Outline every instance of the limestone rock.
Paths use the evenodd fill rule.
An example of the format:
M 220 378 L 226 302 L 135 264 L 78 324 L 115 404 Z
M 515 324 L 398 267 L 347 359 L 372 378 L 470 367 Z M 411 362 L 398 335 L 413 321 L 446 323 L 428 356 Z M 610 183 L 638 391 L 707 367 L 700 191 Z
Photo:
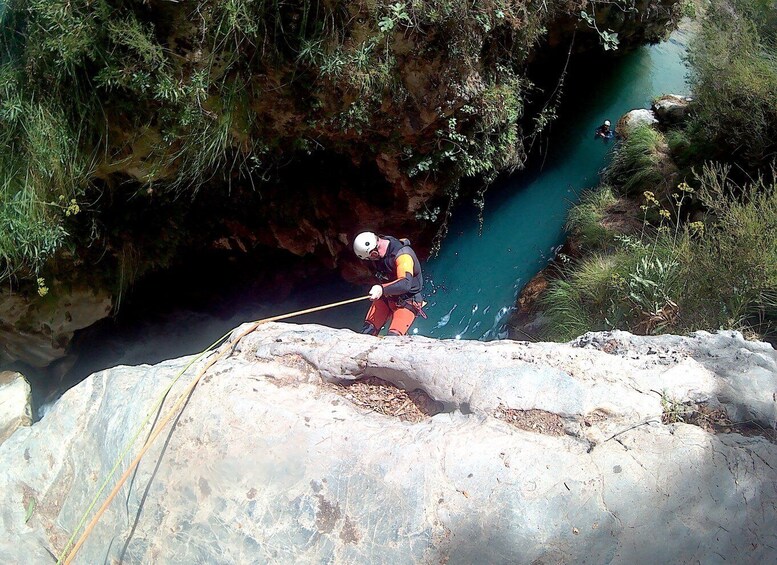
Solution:
M 673 94 L 667 94 L 660 97 L 653 102 L 651 108 L 657 118 L 661 123 L 672 124 L 680 122 L 684 120 L 688 112 L 689 106 L 692 100 L 690 97 L 681 96 Z
M 21 361 L 35 367 L 44 367 L 65 355 L 65 349 L 72 338 L 75 331 L 86 327 L 108 315 L 113 308 L 113 300 L 109 289 L 95 290 L 90 288 L 72 287 L 65 290 L 54 289 L 45 297 L 26 295 L 18 292 L 0 291 L 0 364 Z
M 19 428 L 31 425 L 32 421 L 31 396 L 30 386 L 24 376 L 17 372 L 4 371 L 0 373 L 0 445 Z
M 648 109 L 635 109 L 630 111 L 620 118 L 616 125 L 616 134 L 620 137 L 624 139 L 628 138 L 631 132 L 636 128 L 643 125 L 653 125 L 659 121 L 653 111 Z
M 211 368 L 192 394 L 172 433 L 164 432 L 94 530 L 74 562 L 171 563 L 503 563 L 576 562 L 609 563 L 774 562 L 776 553 L 777 449 L 774 440 L 777 353 L 765 344 L 748 342 L 735 333 L 642 337 L 620 332 L 588 334 L 569 344 L 437 340 L 415 337 L 381 339 L 309 325 L 265 324 L 242 340 L 230 355 Z M 45 562 L 58 555 L 114 462 L 158 399 L 190 359 L 179 359 L 154 366 L 120 367 L 93 375 L 67 393 L 39 423 L 16 433 L 0 447 L 0 562 Z M 384 410 L 385 390 L 373 395 L 347 385 L 376 379 L 409 392 L 420 388 L 430 400 L 420 421 L 404 419 L 405 407 L 397 403 Z M 667 420 L 667 406 L 710 406 L 720 411 L 717 422 Z M 167 411 L 201 362 L 173 386 L 162 411 Z

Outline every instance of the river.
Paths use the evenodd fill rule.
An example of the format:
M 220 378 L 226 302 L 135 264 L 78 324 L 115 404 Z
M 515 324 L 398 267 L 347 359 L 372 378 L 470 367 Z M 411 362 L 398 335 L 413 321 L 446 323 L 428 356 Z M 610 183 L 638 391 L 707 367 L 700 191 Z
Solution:
M 614 122 L 629 109 L 648 107 L 652 98 L 663 93 L 687 94 L 686 69 L 682 61 L 689 32 L 677 31 L 665 43 L 644 47 L 622 57 L 594 63 L 571 59 L 559 118 L 541 140 L 541 152 L 533 157 L 533 167 L 496 182 L 487 192 L 482 234 L 479 229 L 476 206 L 465 202 L 455 212 L 440 254 L 425 263 L 428 320 L 418 319 L 411 330 L 414 334 L 440 338 L 471 339 L 495 339 L 503 337 L 503 325 L 521 287 L 547 264 L 564 238 L 563 227 L 568 210 L 585 188 L 597 185 L 599 171 L 605 166 L 612 145 L 593 139 L 593 130 L 606 118 Z M 74 344 L 78 362 L 63 375 L 57 389 L 36 390 L 36 406 L 51 399 L 92 372 L 112 366 L 150 363 L 198 352 L 238 324 L 363 295 L 368 290 L 334 279 L 322 282 L 312 291 L 298 292 L 280 303 L 267 303 L 254 289 L 224 286 L 220 299 L 187 308 L 176 308 L 137 320 L 108 325 L 98 332 L 87 333 Z M 360 329 L 368 303 L 364 302 L 290 319 L 290 323 L 316 323 L 341 328 Z
M 612 146 L 593 138 L 593 130 L 607 118 L 614 122 L 631 109 L 649 107 L 652 98 L 663 93 L 687 94 L 686 69 L 682 59 L 688 38 L 686 31 L 677 31 L 667 42 L 642 48 L 620 59 L 579 65 L 572 61 L 568 81 L 571 92 L 562 103 L 561 112 L 565 117 L 553 124 L 546 153 L 541 163 L 490 188 L 487 193 L 483 233 L 479 235 L 475 206 L 458 214 L 442 252 L 425 266 L 431 286 L 429 318 L 416 324 L 417 333 L 440 338 L 491 339 L 501 337 L 505 317 L 514 304 L 519 291 L 554 255 L 554 251 L 564 240 L 563 227 L 570 207 L 584 189 L 597 185 L 599 172 L 605 166 Z

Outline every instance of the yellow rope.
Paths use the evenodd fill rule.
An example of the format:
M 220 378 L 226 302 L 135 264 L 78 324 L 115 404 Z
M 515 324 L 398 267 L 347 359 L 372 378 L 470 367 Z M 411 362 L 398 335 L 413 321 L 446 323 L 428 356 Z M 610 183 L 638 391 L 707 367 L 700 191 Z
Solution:
M 367 299 L 368 295 L 339 302 L 282 315 L 275 316 L 254 322 L 231 342 L 222 347 L 221 351 L 204 366 L 187 388 L 178 398 L 174 406 L 156 426 L 141 450 L 120 478 L 118 482 L 87 526 L 73 548 L 69 550 L 75 536 L 123 458 L 132 446 L 152 415 L 158 408 L 171 388 L 183 373 L 213 347 L 230 334 L 225 334 L 186 365 L 165 390 L 126 448 L 121 454 L 76 528 L 57 561 L 58 565 L 62 563 L 69 565 L 93 529 L 100 518 L 148 449 L 196 386 L 206 371 L 228 352 L 246 335 L 252 332 L 261 324 L 332 308 Z
M 121 462 L 132 447 L 143 430 L 159 408 L 170 390 L 180 378 L 193 364 L 199 360 L 212 348 L 228 337 L 232 330 L 229 331 L 196 356 L 179 371 L 179 372 L 160 395 L 157 401 L 138 428 L 134 435 L 127 444 L 116 460 L 114 465 L 104 480 L 87 509 L 84 513 L 70 538 L 67 542 L 64 551 L 57 561 L 57 565 L 61 563 L 67 551 L 72 544 L 78 532 L 81 528 L 110 480 L 118 468 Z

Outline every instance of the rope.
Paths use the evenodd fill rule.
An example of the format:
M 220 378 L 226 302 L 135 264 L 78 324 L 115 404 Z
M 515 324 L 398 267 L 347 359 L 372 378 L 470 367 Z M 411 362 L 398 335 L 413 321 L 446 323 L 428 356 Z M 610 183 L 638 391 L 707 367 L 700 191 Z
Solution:
M 229 334 L 225 334 L 186 365 L 165 390 L 128 445 L 121 454 L 76 528 L 57 561 L 58 565 L 62 563 L 69 565 L 92 531 L 101 517 L 144 455 L 193 390 L 209 368 L 211 367 L 228 352 L 232 351 L 243 337 L 252 332 L 261 324 L 280 320 L 353 303 L 367 299 L 368 295 L 330 304 L 267 318 L 254 322 L 231 341 L 225 345 L 217 355 L 209 360 L 189 385 L 180 395 L 172 408 L 156 426 L 141 450 L 133 460 L 87 526 L 82 534 L 71 550 L 69 550 L 75 536 L 83 524 L 108 482 L 115 472 L 123 458 L 132 446 L 152 415 L 160 406 L 169 391 L 178 379 L 192 364 L 198 360 L 213 347 L 223 341 Z
M 81 528 L 103 492 L 122 461 L 144 429 L 147 424 L 160 407 L 170 390 L 180 378 L 193 364 L 199 360 L 211 349 L 228 337 L 232 330 L 229 331 L 196 356 L 185 366 L 181 370 L 174 378 L 160 395 L 157 401 L 138 428 L 134 435 L 127 444 L 116 460 L 112 468 L 104 480 L 87 509 L 84 513 L 70 538 L 67 542 L 64 551 L 57 561 L 57 565 L 61 564 L 65 554 L 72 544 L 77 533 Z

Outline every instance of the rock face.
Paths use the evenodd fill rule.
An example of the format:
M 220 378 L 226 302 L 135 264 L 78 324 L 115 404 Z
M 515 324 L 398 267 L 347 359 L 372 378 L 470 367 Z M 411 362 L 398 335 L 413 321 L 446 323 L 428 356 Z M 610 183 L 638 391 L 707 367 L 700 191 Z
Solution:
M 651 126 L 658 123 L 655 113 L 651 110 L 647 109 L 635 109 L 630 111 L 620 118 L 616 125 L 616 134 L 620 137 L 624 139 L 628 138 L 631 132 L 636 128 L 643 125 Z
M 3 370 L 0 374 L 0 444 L 13 434 L 19 427 L 32 425 L 31 392 L 30 385 L 20 373 Z
M 108 315 L 113 307 L 113 300 L 109 290 L 94 290 L 86 288 L 70 288 L 66 290 L 53 293 L 44 299 L 16 292 L 0 291 L 0 364 L 21 361 L 36 367 L 44 367 L 65 355 L 65 350 L 75 331 L 86 327 Z
M 671 94 L 665 94 L 654 101 L 651 107 L 657 118 L 662 124 L 673 124 L 681 122 L 686 118 L 693 98 Z
M 382 339 L 314 326 L 265 325 L 241 340 L 230 357 L 212 367 L 194 391 L 172 434 L 163 433 L 96 527 L 74 562 L 341 563 L 525 563 L 772 562 L 777 556 L 777 449 L 774 440 L 777 353 L 765 344 L 748 342 L 734 332 L 647 338 L 619 332 L 586 335 L 569 344 L 441 341 L 419 338 Z M 0 447 L 1 562 L 45 562 L 62 550 L 101 482 L 160 395 L 189 359 L 179 359 L 154 366 L 124 367 L 97 373 L 67 393 L 37 425 L 18 431 Z M 186 384 L 179 381 L 165 402 L 165 412 Z M 385 401 L 388 389 L 397 391 L 393 402 Z M 422 418 L 407 419 L 413 405 Z
M 572 18 L 562 19 L 549 29 L 549 45 L 556 45 L 569 36 L 572 30 L 577 30 L 576 41 L 577 48 L 581 50 L 589 49 L 602 43 L 601 31 L 617 31 L 619 49 L 630 49 L 645 43 L 654 43 L 663 40 L 681 18 L 681 6 L 671 0 L 633 0 L 628 6 L 609 3 L 585 2 L 580 6 L 591 18 L 588 23 L 585 18 Z

